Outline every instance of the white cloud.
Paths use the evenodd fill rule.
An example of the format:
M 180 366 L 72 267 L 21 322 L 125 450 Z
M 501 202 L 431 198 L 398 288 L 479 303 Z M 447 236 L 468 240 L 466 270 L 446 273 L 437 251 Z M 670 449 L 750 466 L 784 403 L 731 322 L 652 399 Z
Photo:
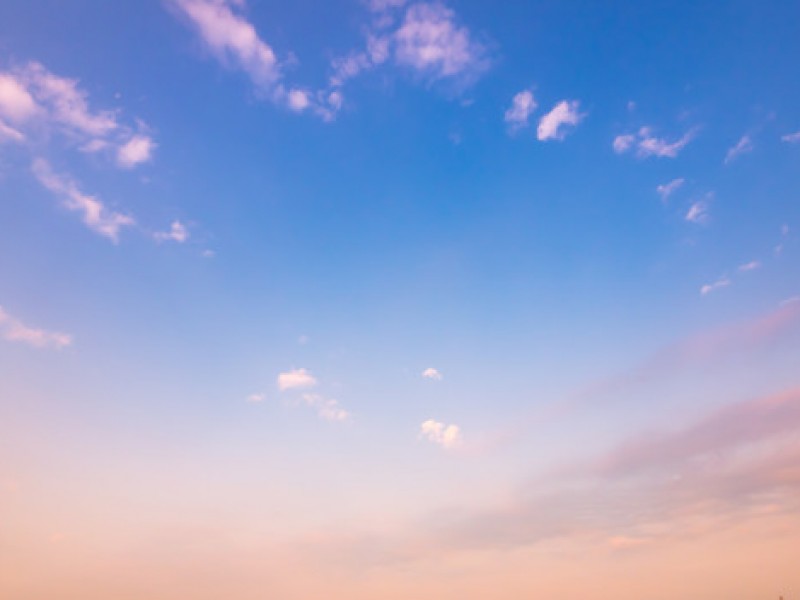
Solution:
M 21 143 L 25 141 L 25 135 L 21 133 L 21 132 L 6 124 L 0 119 L 0 143 L 7 141 L 11 141 Z
M 425 369 L 421 374 L 423 378 L 433 380 L 442 380 L 442 374 L 436 369 L 431 367 Z
M 247 73 L 254 85 L 263 92 L 273 92 L 282 76 L 280 66 L 273 50 L 270 45 L 260 38 L 253 25 L 238 13 L 243 2 L 234 2 L 230 0 L 171 0 L 172 4 L 182 12 L 196 29 L 206 46 L 223 65 L 240 69 Z
M 781 137 L 782 141 L 789 143 L 795 143 L 800 142 L 800 131 L 789 134 L 784 135 Z
M 456 23 L 455 12 L 439 3 L 414 3 L 407 10 L 402 24 L 394 34 L 395 50 L 395 60 L 400 65 L 410 67 L 423 74 L 432 80 L 455 78 L 468 81 L 474 79 L 488 67 L 485 48 L 473 39 L 468 29 Z
M 26 86 L 40 105 L 46 108 L 48 118 L 70 133 L 96 137 L 103 137 L 116 130 L 119 126 L 114 111 L 90 111 L 87 100 L 87 93 L 79 88 L 77 80 L 61 77 L 52 73 L 39 63 L 31 62 L 17 73 L 17 81 Z
M 266 399 L 266 395 L 262 393 L 254 393 L 247 396 L 246 401 L 249 403 L 261 403 Z
M 627 152 L 635 142 L 635 136 L 630 134 L 626 134 L 624 135 L 619 135 L 614 138 L 612 145 L 613 149 L 616 153 L 621 154 Z
M 531 90 L 524 90 L 519 92 L 513 97 L 511 106 L 506 110 L 504 118 L 506 123 L 510 125 L 513 131 L 529 126 L 529 117 L 534 111 L 538 107 Z
M 339 405 L 338 401 L 324 397 L 318 394 L 313 394 L 307 393 L 302 395 L 302 398 L 305 403 L 316 410 L 319 417 L 325 420 L 332 421 L 346 421 L 350 416 L 348 412 Z
M 707 222 L 709 217 L 709 205 L 707 201 L 701 200 L 692 204 L 685 216 L 685 220 L 693 223 L 702 224 Z
M 537 138 L 541 141 L 545 141 L 550 139 L 563 140 L 567 133 L 566 129 L 576 126 L 586 115 L 579 112 L 579 102 L 563 100 L 555 105 L 552 110 L 541 118 L 537 131 Z
M 10 74 L 0 73 L 0 115 L 15 123 L 19 123 L 28 119 L 33 116 L 37 112 L 39 108 L 31 95 L 23 84 Z
M 662 201 L 666 202 L 671 195 L 685 183 L 685 180 L 682 178 L 676 178 L 666 184 L 658 185 L 656 189 L 658 194 L 661 196 Z
M 5 340 L 10 341 L 24 343 L 37 348 L 46 348 L 61 349 L 72 344 L 72 339 L 69 335 L 57 332 L 51 332 L 40 329 L 30 328 L 17 319 L 6 313 L 4 309 L 0 306 L 0 334 Z
M 178 243 L 184 243 L 189 237 L 189 233 L 185 226 L 181 222 L 176 220 L 177 221 L 172 222 L 169 232 L 156 232 L 153 237 L 158 241 L 174 241 Z
M 64 207 L 71 211 L 80 213 L 85 225 L 97 233 L 111 239 L 114 243 L 118 242 L 119 233 L 121 228 L 133 225 L 134 221 L 131 217 L 110 210 L 98 199 L 81 192 L 73 180 L 66 176 L 56 174 L 44 159 L 35 159 L 32 165 L 32 172 L 41 184 L 56 195 L 61 196 Z
M 299 89 L 291 89 L 288 94 L 287 103 L 290 109 L 300 113 L 311 105 L 309 96 L 306 91 Z
M 132 168 L 140 164 L 151 160 L 153 151 L 156 145 L 149 136 L 141 135 L 134 135 L 118 149 L 117 156 L 117 161 L 119 165 L 125 168 Z
M 675 158 L 684 147 L 694 138 L 696 133 L 695 129 L 690 130 L 677 140 L 670 142 L 665 139 L 654 136 L 650 127 L 643 127 L 635 134 L 617 135 L 613 142 L 614 152 L 622 154 L 635 147 L 637 157 L 646 158 L 651 156 Z
M 756 270 L 761 267 L 761 262 L 756 260 L 738 266 L 738 270 L 741 272 L 746 272 Z
M 92 110 L 89 105 L 87 92 L 79 87 L 78 80 L 55 75 L 38 62 L 30 62 L 12 72 L 0 73 L 0 115 L 14 124 L 13 129 L 0 119 L 0 139 L 9 138 L 21 143 L 31 138 L 48 142 L 53 133 L 58 133 L 72 144 L 77 144 L 81 152 L 92 153 L 115 149 L 119 166 L 129 168 L 150 159 L 155 143 L 148 137 L 133 134 L 131 128 L 120 124 L 118 120 L 118 111 L 106 110 Z
M 723 277 L 714 282 L 710 284 L 703 285 L 701 288 L 700 293 L 704 296 L 712 292 L 725 287 L 729 286 L 732 282 L 727 277 Z
M 742 154 L 751 152 L 754 148 L 753 142 L 748 135 L 743 135 L 737 143 L 727 151 L 724 163 L 728 164 Z
M 291 389 L 308 388 L 316 385 L 317 381 L 309 371 L 303 368 L 286 371 L 279 374 L 277 380 L 278 388 L 282 391 Z
M 454 424 L 446 425 L 431 419 L 421 423 L 419 435 L 431 442 L 442 446 L 447 449 L 453 448 L 460 443 L 461 439 L 460 428 Z

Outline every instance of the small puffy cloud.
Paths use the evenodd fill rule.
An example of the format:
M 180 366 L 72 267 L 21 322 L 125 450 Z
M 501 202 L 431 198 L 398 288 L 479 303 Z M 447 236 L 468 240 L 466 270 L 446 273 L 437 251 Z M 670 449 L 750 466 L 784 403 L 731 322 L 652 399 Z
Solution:
M 156 146 L 152 139 L 148 136 L 142 135 L 134 135 L 118 149 L 117 156 L 117 161 L 120 166 L 130 169 L 142 163 L 149 162 L 152 158 L 152 154 Z
M 468 28 L 457 23 L 454 11 L 437 2 L 428 3 L 422 2 L 411 5 L 406 12 L 403 22 L 394 34 L 395 50 L 395 59 L 399 65 L 409 67 L 421 73 L 432 80 L 455 78 L 468 81 L 474 79 L 488 67 L 485 47 L 474 40 Z
M 712 283 L 704 285 L 700 288 L 700 293 L 704 296 L 712 292 L 728 286 L 732 283 L 727 277 L 723 277 Z
M 628 134 L 620 135 L 615 137 L 612 143 L 613 150 L 618 154 L 621 154 L 627 152 L 631 148 L 634 143 L 636 139 L 634 135 Z
M 324 397 L 318 394 L 313 394 L 307 393 L 302 395 L 302 398 L 305 403 L 316 410 L 319 417 L 323 420 L 340 422 L 348 420 L 350 415 L 336 400 Z
M 424 370 L 421 374 L 423 378 L 431 380 L 435 380 L 437 381 L 442 380 L 442 376 L 440 372 L 435 368 L 429 367 Z
M 707 222 L 709 218 L 709 203 L 705 200 L 700 200 L 691 205 L 685 216 L 685 220 L 697 224 L 703 224 Z
M 310 106 L 311 103 L 308 92 L 300 89 L 293 89 L 289 91 L 287 98 L 287 103 L 290 109 L 297 112 L 301 112 Z
M 796 143 L 800 142 L 800 131 L 784 135 L 781 137 L 782 141 L 789 143 Z
M 184 243 L 189 237 L 189 233 L 186 227 L 181 222 L 176 220 L 172 223 L 169 231 L 165 232 L 156 232 L 153 237 L 158 241 L 174 241 L 178 243 Z
M 286 371 L 279 374 L 277 380 L 277 386 L 282 391 L 294 389 L 299 389 L 312 387 L 317 384 L 316 378 L 307 370 L 303 368 Z
M 743 264 L 738 267 L 739 272 L 747 272 L 759 269 L 761 266 L 761 262 L 756 260 Z
M 41 185 L 56 195 L 61 197 L 63 206 L 69 210 L 80 214 L 84 223 L 88 228 L 105 237 L 111 239 L 114 243 L 118 242 L 120 230 L 124 227 L 132 226 L 135 222 L 131 217 L 108 209 L 101 201 L 80 191 L 75 182 L 69 177 L 55 173 L 47 162 L 41 158 L 34 160 L 32 167 L 32 172 Z
M 724 163 L 728 164 L 739 156 L 743 154 L 751 152 L 754 148 L 752 140 L 748 135 L 743 135 L 737 143 L 727 151 Z
M 506 111 L 504 117 L 506 123 L 508 123 L 512 130 L 520 129 L 528 126 L 529 122 L 529 117 L 538 107 L 531 90 L 524 90 L 519 92 L 513 97 L 511 106 Z
M 255 28 L 240 12 L 243 2 L 228 0 L 171 0 L 171 4 L 190 22 L 197 32 L 205 45 L 223 65 L 243 70 L 260 91 L 273 91 L 281 77 L 281 69 L 275 54 L 270 45 L 260 38 Z
M 540 141 L 544 141 L 552 139 L 561 140 L 566 136 L 568 130 L 576 126 L 586 115 L 579 112 L 579 102 L 563 100 L 555 105 L 552 110 L 542 117 L 537 128 L 537 137 Z
M 661 196 L 662 201 L 666 202 L 670 196 L 682 186 L 686 181 L 682 178 L 676 178 L 666 184 L 658 185 L 656 189 L 658 194 Z
M 460 443 L 461 439 L 460 428 L 454 424 L 446 425 L 443 423 L 431 419 L 421 423 L 419 436 L 431 442 L 439 445 L 446 449 L 451 449 Z
M 24 323 L 8 314 L 1 306 L 0 309 L 0 336 L 7 341 L 18 342 L 23 343 L 38 348 L 44 348 L 61 349 L 72 344 L 72 337 L 66 334 L 28 327 Z
M 246 401 L 249 403 L 261 403 L 266 399 L 266 395 L 262 393 L 254 393 L 247 396 Z
M 671 142 L 653 135 L 651 127 L 643 127 L 635 134 L 617 135 L 613 142 L 613 148 L 616 153 L 623 154 L 636 147 L 636 154 L 638 158 L 657 157 L 675 158 L 684 147 L 694 138 L 696 133 L 695 129 L 690 130 L 680 138 Z

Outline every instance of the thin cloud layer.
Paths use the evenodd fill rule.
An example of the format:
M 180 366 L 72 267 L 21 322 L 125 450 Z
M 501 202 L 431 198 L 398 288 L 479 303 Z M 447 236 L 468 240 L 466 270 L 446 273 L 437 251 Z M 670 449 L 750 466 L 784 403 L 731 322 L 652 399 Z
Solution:
M 728 277 L 723 277 L 711 283 L 702 286 L 700 290 L 700 294 L 704 296 L 710 293 L 723 288 L 727 287 L 731 285 L 731 281 Z
M 36 348 L 47 348 L 59 350 L 72 344 L 72 336 L 58 332 L 54 332 L 27 326 L 23 322 L 9 314 L 0 305 L 0 336 L 7 341 L 23 343 Z

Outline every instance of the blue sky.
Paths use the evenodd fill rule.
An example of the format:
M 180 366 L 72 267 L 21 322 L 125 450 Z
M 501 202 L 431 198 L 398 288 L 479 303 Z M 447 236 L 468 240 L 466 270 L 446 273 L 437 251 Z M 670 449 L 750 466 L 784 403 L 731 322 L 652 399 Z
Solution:
M 455 539 L 484 553 L 477 572 L 502 580 L 507 523 L 528 513 L 531 480 L 551 499 L 590 472 L 600 490 L 629 490 L 633 504 L 660 489 L 638 479 L 630 491 L 616 470 L 603 468 L 655 432 L 695 450 L 678 461 L 695 497 L 723 503 L 746 529 L 737 540 L 766 539 L 749 518 L 757 497 L 772 496 L 785 531 L 797 529 L 796 480 L 753 480 L 738 460 L 759 455 L 769 467 L 796 455 L 799 320 L 800 138 L 799 7 L 793 2 L 514 2 L 167 0 L 162 2 L 13 0 L 0 5 L 0 435 L 7 459 L 0 469 L 0 498 L 20 523 L 5 533 L 18 574 L 31 567 L 25 552 L 43 542 L 61 589 L 85 594 L 72 577 L 94 569 L 106 543 L 146 570 L 156 557 L 125 554 L 144 542 L 126 527 L 87 537 L 122 515 L 169 539 L 169 515 L 182 505 L 188 528 L 202 528 L 213 505 L 227 516 L 219 530 L 234 538 L 250 527 L 277 528 L 285 545 L 331 550 L 351 557 L 332 597 L 371 597 L 390 585 L 419 597 L 447 597 L 422 575 L 404 579 L 402 566 L 367 586 L 357 575 L 361 546 L 413 561 L 426 574 L 446 568 L 419 548 L 446 548 L 449 562 Z M 664 536 L 649 520 L 618 523 L 619 506 L 598 505 L 583 530 L 605 541 L 561 532 L 553 543 L 574 553 L 635 547 L 645 565 L 664 564 L 646 552 L 679 552 L 681 535 Z M 692 479 L 697 462 L 716 452 L 750 496 L 731 500 L 726 481 Z M 0 585 L 21 597 L 53 597 L 44 585 L 0 571 Z M 661 477 L 674 476 L 676 450 L 641 448 Z M 543 542 L 533 534 L 510 544 L 530 552 L 517 573 L 536 564 Z M 444 506 L 465 517 L 433 534 L 425 526 Z M 692 533 L 683 506 L 666 516 L 673 532 Z M 800 581 L 778 565 L 769 574 L 797 591 Z M 737 419 L 762 423 L 752 435 L 735 436 Z M 722 549 L 726 526 L 716 524 L 705 541 Z M 86 561 L 66 566 L 56 558 L 71 546 Z M 713 429 L 717 449 L 685 442 Z M 785 539 L 775 535 L 762 548 L 782 556 Z M 43 494 L 67 498 L 62 509 L 37 500 Z M 183 579 L 170 592 L 199 597 Z M 284 581 L 285 597 L 310 595 Z M 107 570 L 104 594 L 112 593 L 116 571 Z M 271 507 L 282 519 L 268 519 L 257 508 Z M 529 591 L 556 589 L 557 578 Z M 423 536 L 410 543 L 396 528 Z M 604 586 L 600 571 L 585 580 Z M 253 550 L 226 549 L 244 559 Z M 664 581 L 653 565 L 650 582 Z

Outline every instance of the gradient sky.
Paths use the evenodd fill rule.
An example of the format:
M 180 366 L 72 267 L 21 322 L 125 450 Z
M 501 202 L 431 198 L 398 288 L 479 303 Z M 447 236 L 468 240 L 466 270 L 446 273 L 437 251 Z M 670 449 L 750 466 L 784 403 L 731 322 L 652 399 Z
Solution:
M 421 0 L 120 0 L 6 0 L 0 3 L 0 596 L 5 599 L 516 599 L 525 597 L 728 600 L 800 596 L 800 242 L 800 5 L 793 1 L 651 2 Z

